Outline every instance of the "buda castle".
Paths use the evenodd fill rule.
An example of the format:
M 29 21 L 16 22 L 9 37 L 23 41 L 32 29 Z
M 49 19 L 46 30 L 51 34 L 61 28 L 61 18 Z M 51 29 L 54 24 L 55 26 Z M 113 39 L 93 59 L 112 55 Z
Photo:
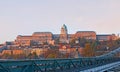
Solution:
M 78 31 L 74 34 L 68 34 L 68 30 L 66 25 L 64 23 L 62 27 L 61 26 L 61 30 L 60 34 L 54 34 L 50 32 L 35 32 L 31 35 L 30 36 L 26 36 L 18 35 L 15 41 L 15 44 L 19 46 L 30 46 L 32 44 L 37 45 L 47 43 L 49 44 L 54 43 L 55 40 L 59 41 L 59 43 L 68 43 L 72 40 L 76 38 L 81 38 L 94 40 L 99 39 L 107 39 L 105 40 L 113 39 L 113 35 L 111 34 L 112 35 L 108 35 L 104 36 L 106 35 L 102 36 L 103 35 L 99 36 L 101 35 L 97 36 L 99 37 L 98 39 L 95 31 Z

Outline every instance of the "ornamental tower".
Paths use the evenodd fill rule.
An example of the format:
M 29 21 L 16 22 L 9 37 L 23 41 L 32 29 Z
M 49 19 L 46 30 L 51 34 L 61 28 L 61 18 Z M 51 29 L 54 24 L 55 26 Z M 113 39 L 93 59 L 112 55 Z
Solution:
M 65 24 L 64 23 L 62 27 L 61 27 L 60 40 L 61 43 L 68 43 L 68 33 L 67 28 Z

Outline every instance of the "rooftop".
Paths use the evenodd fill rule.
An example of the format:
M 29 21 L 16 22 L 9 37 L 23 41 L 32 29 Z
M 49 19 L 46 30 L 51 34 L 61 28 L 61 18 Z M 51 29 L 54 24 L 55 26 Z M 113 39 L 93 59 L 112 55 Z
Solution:
M 38 34 L 53 34 L 50 32 L 34 32 L 33 35 Z
M 94 31 L 78 31 L 75 33 L 84 32 L 92 32 L 97 33 Z

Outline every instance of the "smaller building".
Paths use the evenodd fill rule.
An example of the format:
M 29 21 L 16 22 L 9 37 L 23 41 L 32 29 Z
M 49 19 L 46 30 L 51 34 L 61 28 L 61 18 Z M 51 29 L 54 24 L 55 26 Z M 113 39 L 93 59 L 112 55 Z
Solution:
M 97 35 L 97 40 L 100 41 L 106 41 L 113 40 L 117 40 L 119 38 L 114 34 L 104 34 L 102 35 Z
M 3 50 L 2 52 L 2 56 L 3 55 L 7 54 L 10 55 L 12 54 L 11 50 Z
M 39 56 L 46 52 L 47 50 L 48 49 L 39 48 L 35 48 L 31 50 L 31 53 L 36 53 L 37 56 Z
M 92 31 L 78 31 L 77 33 L 76 31 L 75 38 L 82 38 L 89 39 L 96 40 L 96 32 Z
M 32 36 L 26 36 L 18 35 L 15 41 L 15 44 L 19 46 L 30 46 L 30 43 L 32 39 Z

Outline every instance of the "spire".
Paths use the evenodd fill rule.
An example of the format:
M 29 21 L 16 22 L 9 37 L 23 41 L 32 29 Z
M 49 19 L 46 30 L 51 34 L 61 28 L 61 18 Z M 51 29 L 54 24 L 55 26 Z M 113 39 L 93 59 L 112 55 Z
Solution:
M 64 23 L 61 29 L 61 34 L 67 34 L 68 32 L 67 31 L 67 27 Z
M 62 27 L 63 28 L 67 31 L 67 27 L 64 23 Z

